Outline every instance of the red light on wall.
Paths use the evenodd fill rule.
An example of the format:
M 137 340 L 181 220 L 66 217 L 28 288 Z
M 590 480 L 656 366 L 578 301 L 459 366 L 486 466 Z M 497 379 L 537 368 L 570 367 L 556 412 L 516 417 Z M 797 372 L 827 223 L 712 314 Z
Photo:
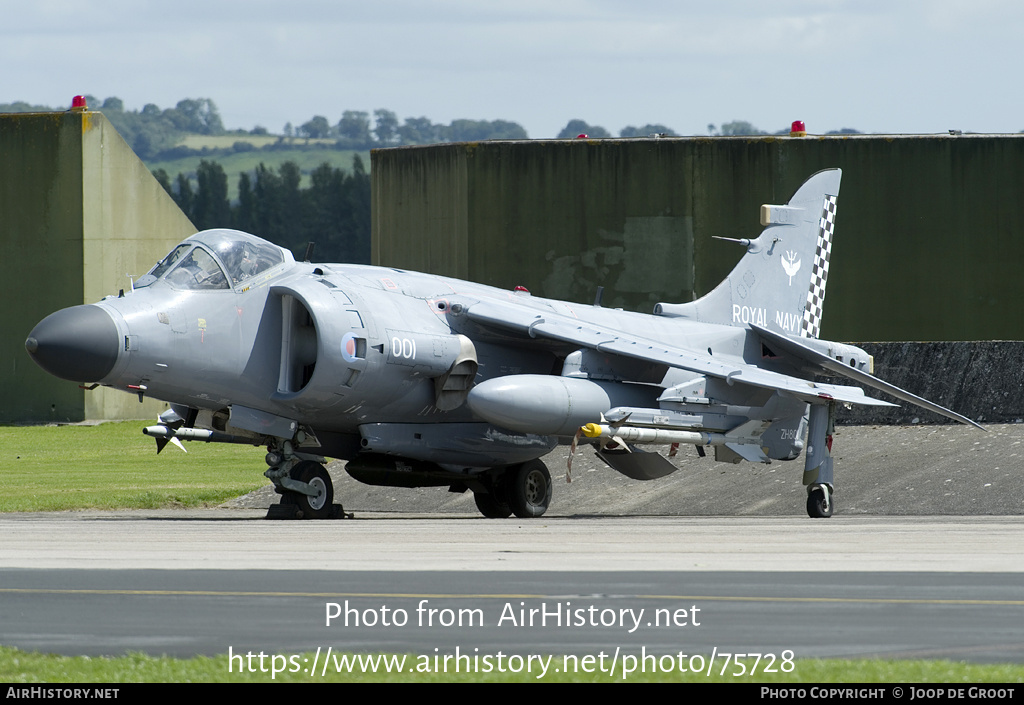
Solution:
M 792 122 L 790 135 L 791 137 L 804 136 L 806 135 L 806 129 L 805 124 L 802 120 L 797 120 Z
M 78 95 L 73 97 L 71 108 L 72 110 L 81 111 L 85 111 L 89 109 L 87 104 L 86 97 L 82 95 Z

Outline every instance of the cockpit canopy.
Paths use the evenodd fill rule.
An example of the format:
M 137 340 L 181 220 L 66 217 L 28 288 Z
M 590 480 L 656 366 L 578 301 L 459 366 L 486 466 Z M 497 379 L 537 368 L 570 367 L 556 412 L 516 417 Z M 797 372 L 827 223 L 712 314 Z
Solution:
M 149 272 L 135 283 L 135 288 L 145 287 L 161 279 L 176 289 L 199 290 L 233 289 L 245 285 L 246 281 L 286 262 L 294 262 L 290 252 L 259 238 L 240 231 L 224 229 L 202 231 L 190 237 L 177 246 Z

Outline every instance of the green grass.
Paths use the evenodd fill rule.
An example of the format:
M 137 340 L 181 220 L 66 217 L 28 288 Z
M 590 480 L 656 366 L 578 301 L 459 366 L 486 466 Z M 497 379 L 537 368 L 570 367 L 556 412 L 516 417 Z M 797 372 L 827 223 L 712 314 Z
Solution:
M 296 654 L 297 661 L 283 659 L 279 662 L 284 673 L 238 673 L 237 661 L 233 672 L 228 671 L 227 655 L 186 659 L 149 656 L 137 653 L 115 658 L 78 656 L 74 657 L 38 654 L 0 646 L 0 682 L 15 683 L 38 682 L 99 683 L 150 682 L 536 682 L 538 673 L 408 673 L 409 668 L 421 664 L 426 657 L 406 656 L 406 672 L 393 675 L 378 673 L 336 673 L 329 669 L 326 675 L 288 672 L 287 664 L 300 663 L 307 667 L 314 662 L 314 653 Z M 631 674 L 625 682 L 834 683 L 1024 683 L 1024 667 L 1011 665 L 981 665 L 942 661 L 824 660 L 797 660 L 793 672 L 763 675 L 752 678 L 734 678 L 714 673 L 709 677 L 703 674 Z M 556 656 L 543 682 L 623 682 L 621 675 L 552 673 L 561 658 Z M 270 654 L 264 664 L 270 670 Z
M 231 149 L 235 143 L 240 142 L 251 144 L 258 149 L 275 143 L 281 138 L 277 135 L 253 135 L 237 134 L 213 135 L 189 134 L 178 145 L 191 149 L 200 150 L 204 148 L 215 149 Z M 293 138 L 290 142 L 296 142 Z
M 368 151 L 341 151 L 329 148 L 317 149 L 295 149 L 240 152 L 224 155 L 190 156 L 172 160 L 147 162 L 147 167 L 152 171 L 163 168 L 174 183 L 179 173 L 194 174 L 202 160 L 218 162 L 226 173 L 228 180 L 229 199 L 237 198 L 239 175 L 244 172 L 252 172 L 262 163 L 269 168 L 279 169 L 280 165 L 287 161 L 296 162 L 303 174 L 307 174 L 325 162 L 350 174 L 354 155 L 358 154 L 362 160 L 366 170 L 370 170 L 370 156 Z
M 131 421 L 87 426 L 0 427 L 0 463 L 5 470 L 0 475 L 0 511 L 49 511 L 93 508 L 106 509 L 127 508 L 131 509 L 210 506 L 249 492 L 269 483 L 261 474 L 265 469 L 262 451 L 254 447 L 198 443 L 186 444 L 187 454 L 169 444 L 159 456 L 155 453 L 155 442 L 142 434 L 141 429 L 152 422 Z
M 286 144 L 298 147 L 317 145 L 331 147 L 337 143 L 337 138 L 322 138 L 310 139 L 299 137 L 283 138 L 278 135 L 265 135 L 233 134 L 229 133 L 222 135 L 212 135 L 188 134 L 178 145 L 191 149 L 200 150 L 204 148 L 213 149 L 231 149 L 238 142 L 249 143 L 258 149 L 265 146 L 275 144 L 282 139 Z

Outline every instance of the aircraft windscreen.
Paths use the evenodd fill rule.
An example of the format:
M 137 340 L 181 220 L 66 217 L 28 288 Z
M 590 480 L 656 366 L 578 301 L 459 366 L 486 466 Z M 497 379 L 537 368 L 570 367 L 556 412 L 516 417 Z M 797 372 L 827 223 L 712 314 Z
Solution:
M 290 254 L 275 245 L 254 236 L 238 231 L 222 229 L 204 231 L 191 237 L 176 247 L 148 273 L 133 284 L 135 288 L 146 287 L 161 278 L 178 288 L 195 289 L 220 289 L 240 286 L 255 275 L 263 273 L 291 259 Z
M 147 274 L 153 278 L 151 281 L 157 279 L 168 271 L 182 259 L 191 247 L 191 244 L 181 244 L 176 247 Z
M 262 239 L 235 230 L 210 230 L 193 237 L 200 241 L 214 252 L 226 269 L 231 286 L 239 286 L 252 277 L 283 263 L 285 259 L 281 249 Z
M 285 261 L 279 249 L 264 243 L 243 241 L 236 241 L 217 251 L 225 265 L 233 284 L 237 286 L 258 273 L 263 272 Z
M 165 281 L 178 288 L 185 289 L 228 289 L 229 285 L 223 271 L 214 258 L 204 249 L 200 247 L 195 247 L 181 260 L 180 264 L 176 267 L 165 277 Z

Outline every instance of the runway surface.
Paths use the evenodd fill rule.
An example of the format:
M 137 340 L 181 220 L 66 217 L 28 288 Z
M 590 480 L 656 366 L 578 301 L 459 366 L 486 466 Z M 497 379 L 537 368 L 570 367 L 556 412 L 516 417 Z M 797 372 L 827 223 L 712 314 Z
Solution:
M 312 522 L 265 521 L 263 510 L 103 511 L 0 515 L 0 568 L 156 569 L 404 571 L 791 571 L 830 572 L 885 571 L 1024 572 L 1024 517 L 834 517 L 826 521 L 795 517 L 546 517 L 530 520 L 485 520 L 473 514 L 424 515 L 365 512 L 353 520 Z
M 35 650 L 97 655 L 137 650 L 183 656 L 251 652 L 287 654 L 330 647 L 343 651 L 429 654 L 452 651 L 508 654 L 557 653 L 595 654 L 622 651 L 709 656 L 715 651 L 818 657 L 908 657 L 1000 662 L 1024 662 L 1024 597 L 1016 574 L 926 573 L 864 573 L 644 572 L 568 572 L 510 573 L 275 571 L 20 571 L 6 572 L 2 591 L 4 643 Z
M 1024 474 L 1019 471 L 1024 424 L 1011 424 L 984 433 L 964 427 L 843 427 L 836 434 L 837 516 L 825 521 L 805 517 L 801 462 L 731 466 L 680 453 L 677 472 L 656 482 L 636 483 L 604 468 L 587 449 L 574 456 L 571 485 L 564 482 L 567 449 L 559 448 L 546 459 L 556 483 L 549 514 L 530 521 L 480 519 L 468 494 L 362 486 L 332 464 L 336 493 L 356 519 L 320 522 L 265 521 L 265 507 L 277 497 L 265 489 L 217 509 L 0 515 L 0 644 L 67 654 L 118 654 L 134 650 L 157 654 L 291 654 L 319 649 L 402 652 L 425 658 L 445 654 L 543 654 L 683 653 L 705 659 L 716 653 L 762 653 L 774 656 L 939 658 L 1024 663 Z M 329 609 L 350 616 L 325 625 Z
M 27 649 L 73 654 L 117 654 L 132 650 L 175 655 L 246 653 L 284 654 L 321 649 L 398 652 L 429 656 L 460 651 L 464 654 L 639 653 L 710 655 L 735 652 L 812 657 L 905 657 L 1024 663 L 1024 518 L 856 517 L 817 521 L 802 518 L 562 517 L 528 521 L 493 521 L 454 513 L 443 517 L 369 513 L 354 520 L 326 522 L 266 522 L 258 510 L 103 512 L 5 515 L 0 518 L 0 643 Z M 325 624 L 331 608 L 340 616 Z

